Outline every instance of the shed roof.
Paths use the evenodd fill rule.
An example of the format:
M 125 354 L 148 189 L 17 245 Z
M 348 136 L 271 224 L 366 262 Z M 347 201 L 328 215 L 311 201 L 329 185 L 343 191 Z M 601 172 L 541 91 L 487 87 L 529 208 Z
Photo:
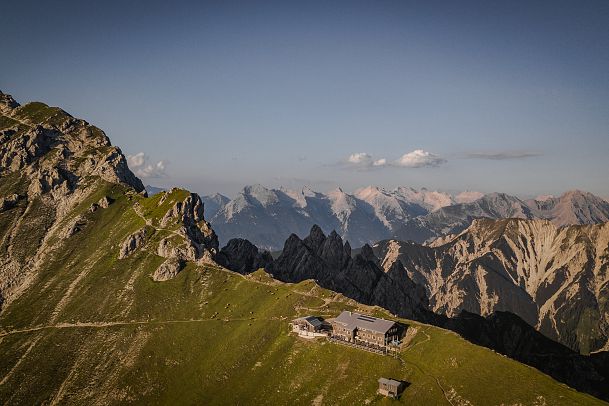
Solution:
M 402 382 L 392 379 L 380 377 L 378 381 L 379 383 L 389 385 L 395 386 L 399 386 L 401 383 Z
M 395 325 L 395 322 L 383 319 L 348 311 L 343 311 L 334 321 L 348 327 L 355 327 L 385 334 L 389 329 Z

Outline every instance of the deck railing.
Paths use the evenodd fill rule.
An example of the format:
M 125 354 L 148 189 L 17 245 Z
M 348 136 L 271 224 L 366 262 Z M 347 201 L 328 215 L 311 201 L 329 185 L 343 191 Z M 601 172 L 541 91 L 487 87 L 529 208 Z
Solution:
M 388 351 L 387 348 L 382 347 L 364 343 L 362 342 L 351 342 L 344 339 L 338 336 L 331 336 L 327 338 L 332 342 L 333 342 L 354 348 L 360 349 L 366 351 L 382 355 L 387 355 Z

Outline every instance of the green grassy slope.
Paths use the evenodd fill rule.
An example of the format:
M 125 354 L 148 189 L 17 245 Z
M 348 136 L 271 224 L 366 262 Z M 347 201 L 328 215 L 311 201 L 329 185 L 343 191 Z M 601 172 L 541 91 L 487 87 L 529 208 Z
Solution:
M 411 384 L 397 404 L 531 404 L 546 405 L 604 404 L 592 397 L 577 392 L 528 367 L 470 343 L 448 331 L 404 320 L 416 332 L 398 359 L 369 353 L 318 339 L 311 341 L 289 335 L 288 321 L 302 314 L 337 315 L 342 309 L 358 309 L 389 317 L 379 309 L 366 307 L 316 286 L 311 280 L 293 285 L 276 282 L 261 270 L 246 277 L 212 266 L 198 267 L 191 263 L 173 280 L 155 283 L 150 276 L 163 259 L 154 253 L 159 241 L 173 231 L 156 227 L 167 209 L 187 194 L 176 189 L 160 204 L 163 193 L 147 199 L 116 185 L 99 181 L 96 187 L 65 220 L 81 215 L 87 220 L 81 231 L 64 240 L 54 236 L 48 237 L 49 253 L 26 291 L 0 313 L 0 404 L 101 404 L 124 403 L 153 404 L 392 404 L 397 402 L 376 395 L 377 379 L 382 376 L 405 380 Z M 147 218 L 150 236 L 145 246 L 126 259 L 117 259 L 119 245 L 128 235 L 146 225 Z M 108 208 L 90 212 L 90 205 L 108 194 L 114 201 Z M 44 211 L 32 211 L 32 221 L 44 217 Z M 19 215 L 24 209 L 17 207 L 5 212 Z

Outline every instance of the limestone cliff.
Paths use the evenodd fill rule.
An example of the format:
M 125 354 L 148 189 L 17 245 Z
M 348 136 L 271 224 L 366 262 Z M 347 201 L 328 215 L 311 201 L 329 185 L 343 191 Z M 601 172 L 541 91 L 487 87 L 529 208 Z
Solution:
M 414 243 L 391 240 L 379 243 L 375 248 L 387 269 L 395 260 L 401 260 L 413 280 L 426 287 L 433 311 L 453 317 L 463 310 L 486 316 L 497 310 L 509 311 L 518 315 L 547 336 L 583 353 L 607 349 L 609 333 L 609 309 L 606 302 L 609 297 L 609 224 L 558 227 L 548 220 L 475 220 L 467 230 L 458 235 L 446 238 L 432 247 L 425 247 Z

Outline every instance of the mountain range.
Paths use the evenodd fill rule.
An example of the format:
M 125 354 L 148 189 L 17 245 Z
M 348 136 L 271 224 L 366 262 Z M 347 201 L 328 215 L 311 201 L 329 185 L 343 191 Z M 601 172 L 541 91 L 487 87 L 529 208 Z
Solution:
M 590 193 L 576 190 L 567 192 L 559 197 L 547 197 L 542 200 L 523 200 L 515 196 L 499 193 L 482 194 L 478 192 L 464 192 L 454 195 L 442 192 L 402 187 L 389 191 L 379 187 L 371 186 L 357 190 L 351 195 L 339 188 L 327 193 L 320 193 L 307 188 L 297 191 L 282 188 L 271 189 L 258 185 L 244 187 L 233 200 L 219 194 L 202 197 L 208 209 L 210 221 L 221 241 L 227 241 L 232 238 L 246 238 L 260 248 L 278 251 L 290 234 L 306 235 L 313 225 L 318 225 L 326 234 L 335 231 L 355 247 L 387 239 L 392 239 L 430 244 L 437 238 L 459 233 L 468 227 L 474 219 L 481 218 L 501 219 L 506 218 L 547 219 L 557 226 L 600 223 L 609 221 L 609 202 Z
M 355 254 L 337 232 L 327 234 L 313 225 L 307 239 L 290 234 L 277 260 L 245 239 L 233 239 L 220 249 L 217 236 L 207 219 L 204 202 L 197 194 L 175 188 L 148 197 L 143 183 L 129 169 L 125 156 L 100 129 L 59 109 L 37 102 L 19 105 L 12 97 L 0 92 L 0 354 L 0 404 L 105 404 L 122 403 L 253 404 L 335 403 L 384 403 L 376 392 L 378 376 L 390 376 L 410 383 L 400 402 L 423 404 L 598 404 L 602 403 L 553 380 L 609 400 L 607 351 L 583 355 L 542 335 L 515 314 L 491 309 L 484 317 L 463 309 L 454 317 L 438 305 L 424 274 L 434 267 L 422 260 L 402 261 L 364 244 Z M 552 279 L 515 277 L 519 285 L 542 280 L 536 292 L 571 295 L 577 285 L 583 300 L 545 301 L 561 308 L 551 314 L 550 322 L 580 312 L 576 341 L 558 337 L 583 351 L 599 348 L 603 341 L 603 308 L 607 253 L 604 226 L 558 228 L 562 244 L 541 250 L 538 235 L 524 241 L 525 226 L 504 243 L 522 242 L 528 249 L 546 253 L 565 251 L 565 256 L 554 273 L 566 276 L 554 284 L 567 286 L 566 290 L 546 286 Z M 310 314 L 334 317 L 346 308 L 393 319 L 409 327 L 398 357 L 384 357 L 322 341 L 304 341 L 288 334 L 288 320 Z M 332 214 L 350 233 L 365 233 L 367 213 L 383 227 L 388 227 L 363 200 L 338 190 L 324 198 L 308 190 L 315 199 L 300 199 L 307 213 Z M 486 220 L 476 247 L 460 240 L 463 234 L 416 249 L 436 252 L 442 268 L 464 250 L 490 250 L 508 268 L 524 257 L 491 249 L 500 244 L 501 221 Z M 215 196 L 219 213 L 244 213 L 248 207 L 273 207 L 277 216 L 284 215 L 281 199 L 298 201 L 292 192 L 271 193 L 250 189 L 239 204 Z M 420 199 L 416 206 L 435 214 L 437 198 Z M 541 370 L 549 376 L 474 344 L 482 345 Z M 458 295 L 475 295 L 477 291 L 464 289 Z M 530 262 L 516 273 L 527 274 Z M 455 248 L 440 256 L 446 244 Z M 581 280 L 587 289 L 570 282 Z M 488 272 L 498 264 L 489 261 Z M 587 229 L 582 235 L 570 230 Z

